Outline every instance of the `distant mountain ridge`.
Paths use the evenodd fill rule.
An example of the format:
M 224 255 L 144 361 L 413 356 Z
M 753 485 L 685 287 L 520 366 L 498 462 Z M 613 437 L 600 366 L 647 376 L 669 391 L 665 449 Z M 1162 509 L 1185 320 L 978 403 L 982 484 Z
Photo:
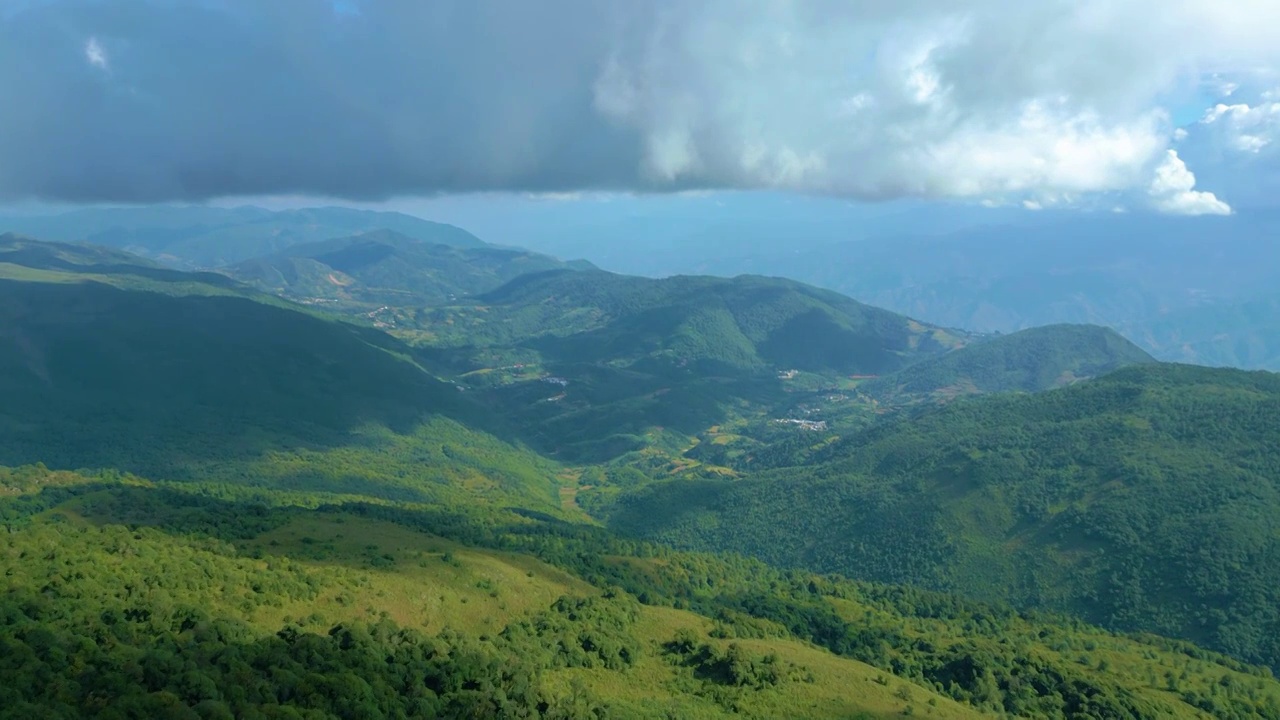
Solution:
M 713 210 L 673 201 L 631 204 L 631 216 L 602 203 L 582 209 L 539 208 L 540 225 L 525 232 L 513 217 L 509 235 L 528 247 L 555 254 L 572 253 L 613 271 L 655 276 L 694 272 L 728 276 L 754 272 L 780 275 L 825 288 L 934 324 L 980 332 L 1010 332 L 1049 324 L 1082 323 L 1110 326 L 1161 360 L 1280 371 L 1280 310 L 1276 290 L 1280 282 L 1280 211 L 1238 207 L 1233 215 L 1189 217 L 1130 211 L 1059 209 L 984 208 L 977 205 L 877 210 L 783 196 L 725 196 Z M 552 231 L 551 219 L 568 226 L 579 216 L 592 216 L 593 224 L 573 232 Z M 539 216 L 527 214 L 518 219 L 533 223 Z
M 258 288 L 293 298 L 321 299 L 377 305 L 425 306 L 455 301 L 462 297 L 490 291 L 521 275 L 555 269 L 588 269 L 594 266 L 584 262 L 568 263 L 533 252 L 488 246 L 462 247 L 421 240 L 395 231 L 382 229 L 351 236 L 294 245 L 276 254 L 247 260 L 221 270 L 227 275 Z
M 220 267 L 275 253 L 294 245 L 349 236 L 375 230 L 390 230 L 421 241 L 464 248 L 488 247 L 483 241 L 457 226 L 433 222 L 400 213 L 370 211 L 336 207 L 275 211 L 254 207 L 229 208 L 160 206 L 156 207 L 89 209 L 45 216 L 0 216 L 0 232 L 13 231 L 52 241 L 89 243 L 122 249 L 173 266 L 187 269 Z

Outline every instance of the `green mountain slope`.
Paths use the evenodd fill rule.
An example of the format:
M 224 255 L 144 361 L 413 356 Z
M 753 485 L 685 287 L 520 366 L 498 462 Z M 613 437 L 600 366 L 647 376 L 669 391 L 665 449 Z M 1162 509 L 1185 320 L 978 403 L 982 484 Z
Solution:
M 1275 289 L 1280 282 L 1279 212 L 1255 206 L 1229 216 L 1174 217 L 1147 213 L 1112 214 L 1107 217 L 1066 213 L 1030 214 L 1011 209 L 954 208 L 938 213 L 901 212 L 859 217 L 865 209 L 797 205 L 792 199 L 749 197 L 715 210 L 717 218 L 673 204 L 647 212 L 645 224 L 634 223 L 626 213 L 599 216 L 587 232 L 553 232 L 533 214 L 509 221 L 512 241 L 547 253 L 586 258 L 612 271 L 658 276 L 686 272 L 777 274 L 831 290 L 934 324 L 985 332 L 1010 332 L 1049 324 L 1086 323 L 1113 327 L 1161 360 L 1280 371 L 1274 338 L 1280 315 Z
M 1110 372 L 1125 366 L 1156 362 L 1151 356 L 1112 330 L 1092 325 L 1051 325 L 984 339 L 938 357 L 923 360 L 891 375 L 859 385 L 861 391 L 877 398 L 891 400 L 915 397 L 953 397 L 959 395 L 1010 391 L 1039 392 Z
M 695 548 L 742 551 L 773 562 L 885 581 L 903 582 L 1067 612 L 1113 627 L 1146 630 L 1189 639 L 1243 658 L 1280 667 L 1280 393 L 1280 376 L 1174 365 L 1142 365 L 1059 390 L 1033 395 L 995 395 L 959 401 L 899 418 L 814 451 L 814 466 L 779 470 L 742 482 L 668 483 L 625 496 L 612 510 L 612 525 L 625 532 Z
M 600 462 L 651 449 L 660 457 L 631 458 L 647 465 L 677 471 L 699 463 L 680 456 L 711 428 L 738 422 L 765 422 L 803 400 L 821 396 L 820 389 L 849 383 L 847 375 L 886 373 L 965 342 L 964 335 L 924 325 L 836 294 L 777 278 L 678 277 L 656 280 L 592 271 L 554 271 L 523 276 L 467 303 L 430 309 L 414 318 L 422 333 L 414 338 L 428 362 L 453 371 L 456 380 L 478 390 L 477 396 L 519 424 L 535 447 L 570 462 Z
M 469 232 L 453 226 L 424 220 L 400 213 L 367 211 L 336 207 L 278 211 L 252 207 L 225 208 L 203 207 L 160 206 L 132 208 L 86 209 L 57 215 L 0 217 L 0 231 L 15 231 L 50 241 L 83 242 L 122 249 L 180 268 L 214 268 L 281 251 L 293 245 L 344 237 L 383 228 L 429 243 L 472 248 L 485 247 L 484 243 Z
M 305 493 L 205 494 L 189 484 L 154 484 L 139 479 L 0 468 L 0 515 L 7 537 L 0 549 L 0 664 L 9 680 L 0 687 L 0 717 L 240 717 L 809 718 L 970 717 L 1121 718 L 1280 718 L 1280 685 L 1264 670 L 1157 637 L 1112 635 L 1090 627 L 929 593 L 774 570 L 757 563 L 620 542 L 601 531 L 479 507 L 460 512 L 413 504 L 373 504 L 355 499 L 319 507 Z
M 412 498 L 456 496 L 464 487 L 543 507 L 554 507 L 554 467 L 471 426 L 486 419 L 451 385 L 437 380 L 410 359 L 408 349 L 386 334 L 302 312 L 273 298 L 242 289 L 220 275 L 196 275 L 126 263 L 113 254 L 108 265 L 76 263 L 100 258 L 101 251 L 10 240 L 1 242 L 0 297 L 0 464 L 46 463 L 57 468 L 111 467 L 156 477 L 286 486 L 302 484 Z
M 940 594 L 777 569 L 741 557 L 689 554 L 614 536 L 555 495 L 567 470 L 491 433 L 520 424 L 422 369 L 423 353 L 378 330 L 358 327 L 253 291 L 221 276 L 181 273 L 107 251 L 7 238 L 0 245 L 0 547 L 0 717 L 290 718 L 411 717 L 639 718 L 993 716 L 1146 718 L 1280 718 L 1280 687 L 1268 672 L 1178 641 L 1111 634 L 1072 620 L 1038 616 Z M 596 421 L 616 428 L 626 407 Z
M 494 289 L 523 274 L 567 267 L 565 263 L 550 257 L 524 251 L 489 247 L 461 247 L 431 243 L 388 230 L 378 230 L 351 237 L 295 245 L 278 254 L 252 259 L 224 269 L 225 274 L 266 291 L 306 301 L 329 301 L 345 307 L 416 306 L 436 305 Z
M 837 294 L 779 278 L 745 276 L 731 279 L 698 276 L 681 276 L 657 280 L 601 272 L 567 273 L 563 271 L 526 276 L 479 298 L 477 306 L 439 311 L 452 322 L 456 344 L 522 344 L 554 359 L 598 361 L 633 364 L 641 360 L 720 373 L 793 368 L 813 372 L 854 373 L 884 372 L 902 367 L 910 358 L 943 351 L 959 343 L 955 336 Z

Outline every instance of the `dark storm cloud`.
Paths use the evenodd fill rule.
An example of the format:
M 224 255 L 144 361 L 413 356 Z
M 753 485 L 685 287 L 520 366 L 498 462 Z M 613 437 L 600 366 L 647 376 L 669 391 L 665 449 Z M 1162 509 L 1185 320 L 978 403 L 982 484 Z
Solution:
M 1280 17 L 1274 3 L 1190 1 L 1170 7 L 1158 0 L 1054 0 L 1016 5 L 1000 0 L 870 0 L 860 3 L 829 0 L 163 0 L 9 0 L 0 3 L 0 201 L 27 198 L 76 202 L 190 200 L 230 195 L 305 194 L 361 199 L 476 190 L 565 191 L 591 189 L 779 188 L 863 198 L 900 196 L 994 198 L 1049 204 L 1096 192 L 1146 192 L 1173 139 L 1163 99 L 1205 70 L 1229 77 L 1235 68 L 1274 68 L 1277 51 L 1266 29 Z
M 0 24 L 0 194 L 78 200 L 155 200 L 258 193 L 307 192 L 368 199 L 396 192 L 499 188 L 556 189 L 630 184 L 640 162 L 634 133 L 608 123 L 593 110 L 593 80 L 610 49 L 610 25 L 593 2 L 510 3 L 485 0 L 443 3 L 397 1 L 362 4 L 358 15 L 336 13 L 326 0 L 271 0 L 267 2 L 205 3 L 116 0 L 51 3 L 29 9 Z

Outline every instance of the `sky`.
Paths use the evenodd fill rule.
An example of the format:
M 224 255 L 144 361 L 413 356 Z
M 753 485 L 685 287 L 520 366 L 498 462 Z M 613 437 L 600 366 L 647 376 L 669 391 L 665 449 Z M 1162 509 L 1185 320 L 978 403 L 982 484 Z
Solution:
M 726 192 L 776 192 L 854 203 L 959 203 L 1021 209 L 1138 210 L 1179 215 L 1224 214 L 1274 205 L 1280 189 L 1280 50 L 1271 29 L 1280 26 L 1280 0 L 864 0 L 540 0 L 0 0 L 0 205 L 11 207 L 153 202 L 334 202 L 431 211 L 462 197 L 485 197 L 483 203 L 574 202 L 613 197 L 713 197 Z

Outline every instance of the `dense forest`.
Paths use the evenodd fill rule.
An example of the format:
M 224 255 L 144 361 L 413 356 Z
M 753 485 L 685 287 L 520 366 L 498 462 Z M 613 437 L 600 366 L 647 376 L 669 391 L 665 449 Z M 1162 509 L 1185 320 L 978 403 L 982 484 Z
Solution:
M 885 581 L 906 583 L 1071 613 L 1114 628 L 1138 629 L 1187 638 L 1252 661 L 1280 667 L 1280 484 L 1280 378 L 1271 373 L 1146 364 L 1060 390 L 1034 395 L 990 395 L 898 417 L 826 446 L 810 455 L 811 465 L 778 469 L 744 481 L 677 482 L 650 486 L 623 495 L 608 512 L 615 529 L 688 547 L 746 552 L 774 563 Z
M 2 688 L 4 716 L 121 717 L 776 717 L 878 717 L 907 714 L 967 717 L 976 711 L 1042 717 L 1280 717 L 1280 687 L 1268 671 L 1156 636 L 1116 636 L 1080 623 L 923 592 L 772 568 L 729 556 L 685 554 L 614 538 L 600 529 L 472 505 L 453 508 L 251 490 L 232 485 L 159 484 L 113 473 L 74 474 L 29 467 L 0 473 L 5 540 L 0 550 L 8 590 L 0 601 L 0 661 L 11 681 Z

